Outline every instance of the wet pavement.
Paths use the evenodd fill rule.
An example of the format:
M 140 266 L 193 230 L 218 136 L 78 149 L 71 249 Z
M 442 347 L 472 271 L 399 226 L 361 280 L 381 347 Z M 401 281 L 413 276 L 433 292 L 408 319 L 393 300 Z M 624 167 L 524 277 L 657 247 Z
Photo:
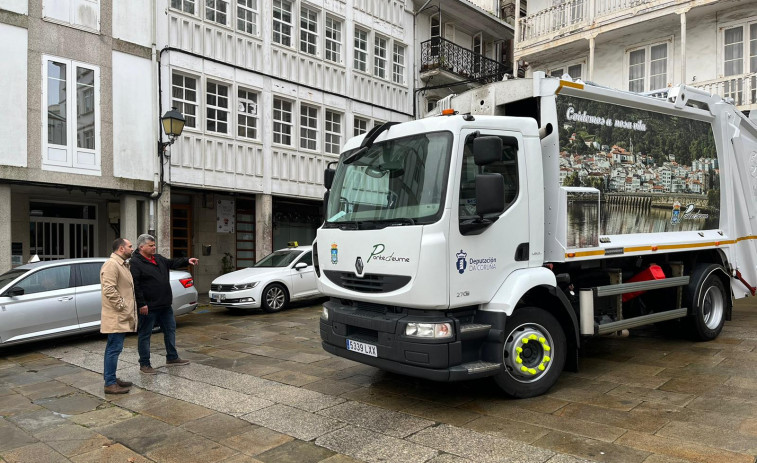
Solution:
M 0 349 L 0 461 L 7 462 L 329 462 L 534 462 L 567 463 L 587 461 L 663 463 L 692 462 L 755 462 L 757 442 L 757 299 L 740 300 L 720 337 L 711 343 L 695 343 L 651 329 L 632 332 L 630 337 L 593 338 L 584 353 L 579 373 L 564 372 L 558 384 L 544 397 L 516 401 L 503 396 L 492 381 L 486 379 L 462 383 L 437 383 L 393 374 L 327 354 L 321 349 L 318 328 L 320 305 L 302 306 L 277 314 L 254 312 L 240 315 L 203 305 L 195 312 L 177 319 L 177 344 L 181 356 L 193 362 L 186 366 L 165 367 L 160 333 L 153 335 L 153 365 L 160 373 L 152 377 L 138 373 L 135 336 L 128 336 L 119 365 L 119 377 L 136 383 L 128 395 L 103 395 L 102 369 L 105 340 L 100 334 Z

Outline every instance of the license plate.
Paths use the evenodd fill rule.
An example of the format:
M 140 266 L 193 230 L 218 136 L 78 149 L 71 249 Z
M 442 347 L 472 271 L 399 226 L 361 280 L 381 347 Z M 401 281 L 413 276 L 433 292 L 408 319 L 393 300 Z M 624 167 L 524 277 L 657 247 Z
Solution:
M 215 294 L 214 297 L 215 302 L 220 302 L 223 300 L 225 300 L 225 295 L 219 294 Z
M 375 345 L 365 343 L 351 340 L 347 339 L 347 349 L 351 351 L 375 357 L 377 357 L 377 349 Z

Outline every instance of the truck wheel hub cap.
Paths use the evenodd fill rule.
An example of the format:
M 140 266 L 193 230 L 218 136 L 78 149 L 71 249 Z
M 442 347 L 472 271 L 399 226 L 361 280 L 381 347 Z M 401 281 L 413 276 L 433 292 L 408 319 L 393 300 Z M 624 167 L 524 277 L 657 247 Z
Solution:
M 543 327 L 533 324 L 525 324 L 512 331 L 506 342 L 504 352 L 504 361 L 508 374 L 515 379 L 522 382 L 532 382 L 537 380 L 548 371 L 552 363 L 553 351 L 553 343 L 551 337 Z

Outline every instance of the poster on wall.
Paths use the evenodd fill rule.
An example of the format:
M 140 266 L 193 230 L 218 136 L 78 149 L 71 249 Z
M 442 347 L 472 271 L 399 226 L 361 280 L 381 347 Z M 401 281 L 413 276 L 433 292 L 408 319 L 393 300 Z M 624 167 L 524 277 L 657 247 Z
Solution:
M 234 204 L 234 200 L 217 200 L 217 233 L 235 233 L 234 211 L 235 209 Z

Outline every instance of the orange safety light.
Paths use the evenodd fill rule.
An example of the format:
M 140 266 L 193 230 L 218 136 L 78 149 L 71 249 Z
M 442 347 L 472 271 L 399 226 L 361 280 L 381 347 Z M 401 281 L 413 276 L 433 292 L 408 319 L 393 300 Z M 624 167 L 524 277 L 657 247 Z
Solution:
M 455 114 L 455 110 L 450 108 L 451 109 L 443 109 L 442 111 L 442 115 L 449 116 L 449 115 L 453 115 Z
M 576 254 L 574 253 L 569 253 L 568 252 L 567 257 L 571 258 L 575 257 Z
M 658 246 L 651 246 L 651 250 L 653 251 L 657 251 L 658 250 Z

